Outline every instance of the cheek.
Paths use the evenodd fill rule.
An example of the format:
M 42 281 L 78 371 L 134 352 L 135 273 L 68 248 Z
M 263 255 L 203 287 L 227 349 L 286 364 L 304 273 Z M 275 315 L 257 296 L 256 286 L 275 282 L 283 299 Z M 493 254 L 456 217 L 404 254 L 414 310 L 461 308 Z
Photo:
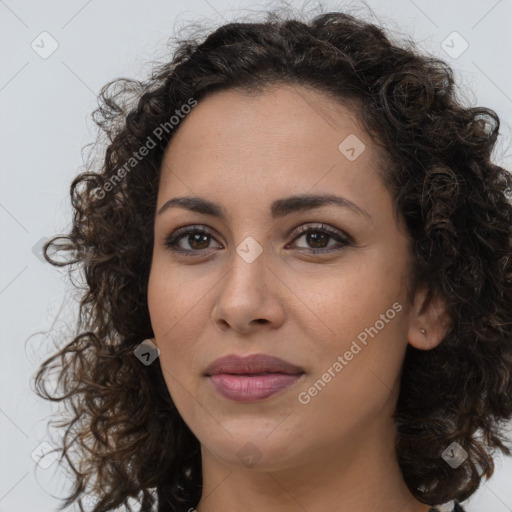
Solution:
M 211 289 L 212 285 L 209 281 L 196 279 L 186 273 L 170 269 L 169 263 L 156 258 L 152 267 L 148 284 L 148 307 L 153 330 L 160 353 L 160 357 L 162 368 L 177 375 L 181 375 L 188 380 L 192 373 L 189 368 L 199 369 L 198 352 L 197 346 L 207 326 L 210 315 L 208 308 L 207 294 Z
M 164 261 L 164 257 L 155 257 L 150 273 L 148 285 L 148 307 L 154 332 L 157 340 L 164 341 L 171 337 L 175 331 L 193 323 L 193 319 L 196 315 L 196 307 L 204 293 L 201 289 L 201 283 L 184 276 L 183 272 L 173 270 L 169 263 Z
M 308 337 L 315 342 L 309 345 L 307 360 L 314 361 L 310 378 L 296 393 L 303 429 L 320 432 L 322 437 L 333 442 L 333 433 L 343 430 L 357 432 L 361 424 L 372 420 L 387 405 L 391 407 L 390 396 L 397 392 L 401 365 L 405 354 L 407 329 L 405 296 L 395 275 L 382 272 L 378 265 L 361 266 L 357 269 L 324 282 L 321 294 L 310 293 L 308 305 L 317 315 L 314 328 L 310 325 Z
M 406 290 L 401 286 L 400 273 L 403 269 L 399 261 L 394 265 L 381 253 L 367 251 L 364 258 L 359 255 L 348 261 L 328 278 L 317 280 L 315 285 L 296 279 L 294 290 L 315 314 L 309 316 L 311 323 L 303 324 L 303 329 L 309 331 L 307 337 L 315 342 L 307 346 L 308 360 L 315 361 L 313 372 L 307 386 L 302 387 L 304 402 L 311 400 L 309 411 L 320 413 L 323 407 L 329 408 L 329 404 L 340 403 L 361 414 L 370 414 L 381 407 L 396 384 L 407 344 Z M 342 417 L 347 411 L 339 411 Z
M 395 330 L 403 320 L 404 315 L 400 315 L 395 309 L 404 309 L 406 296 L 400 280 L 400 273 L 402 269 L 400 261 L 393 265 L 381 252 L 369 251 L 364 255 L 354 253 L 348 257 L 337 267 L 323 269 L 320 275 L 305 277 L 298 274 L 290 277 L 291 288 L 298 299 L 297 303 L 299 310 L 305 310 L 303 316 L 309 318 L 317 334 L 326 340 L 331 340 L 339 345 L 355 337 L 364 329 L 374 325 L 378 321 L 381 326 L 380 316 L 390 310 L 386 318 L 390 320 L 381 332 Z M 295 321 L 301 322 L 299 314 Z M 300 307 L 300 302 L 304 303 L 304 308 Z M 398 301 L 399 306 L 392 307 Z
M 197 286 L 184 289 L 184 284 L 176 279 L 176 272 L 172 273 L 163 269 L 156 261 L 151 270 L 148 285 L 148 306 L 153 330 L 160 354 L 159 358 L 163 376 L 172 399 L 182 417 L 188 417 L 193 406 L 190 402 L 191 396 L 196 396 L 197 376 L 201 368 L 197 358 L 198 351 L 196 345 L 200 335 L 201 325 L 198 320 L 205 311 L 201 311 L 202 302 L 192 293 L 192 289 L 197 290 Z

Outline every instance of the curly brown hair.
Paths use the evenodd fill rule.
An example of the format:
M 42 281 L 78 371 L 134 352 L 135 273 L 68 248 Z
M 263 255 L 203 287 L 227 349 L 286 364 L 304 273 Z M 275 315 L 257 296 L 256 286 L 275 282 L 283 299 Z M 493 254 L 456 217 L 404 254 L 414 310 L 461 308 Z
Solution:
M 180 41 L 171 61 L 158 65 L 147 80 L 116 79 L 103 86 L 93 118 L 109 142 L 101 165 L 78 175 L 71 184 L 73 223 L 69 234 L 56 236 L 44 246 L 45 258 L 55 266 L 69 266 L 69 273 L 79 270 L 85 280 L 75 338 L 43 362 L 34 378 L 39 396 L 71 407 L 58 428 L 65 427 L 61 459 L 65 458 L 73 470 L 74 488 L 59 510 L 77 501 L 81 509 L 86 492 L 99 498 L 93 512 L 110 511 L 134 498 L 146 512 L 158 501 L 158 511 L 186 510 L 198 503 L 202 490 L 200 443 L 177 412 L 166 386 L 159 361 L 145 366 L 133 353 L 143 340 L 154 336 L 147 305 L 147 289 L 153 245 L 153 226 L 162 157 L 174 133 L 169 118 L 184 111 L 183 106 L 220 90 L 236 88 L 256 92 L 278 83 L 307 86 L 354 106 L 372 139 L 386 157 L 383 176 L 414 243 L 415 268 L 411 280 L 415 285 L 424 284 L 444 299 L 453 324 L 441 344 L 428 351 L 407 346 L 396 413 L 396 452 L 405 483 L 419 501 L 432 505 L 467 499 L 494 470 L 493 452 L 498 449 L 510 455 L 502 425 L 512 417 L 512 235 L 511 174 L 490 160 L 499 135 L 499 118 L 492 109 L 466 106 L 456 95 L 452 69 L 443 61 L 418 51 L 412 41 L 396 42 L 379 26 L 342 12 L 323 13 L 305 21 L 268 11 L 266 21 L 226 23 L 200 41 L 198 37 Z M 469 454 L 458 468 L 451 468 L 440 455 L 454 440 Z M 53 395 L 43 386 L 51 371 L 58 371 L 59 385 Z M 72 253 L 74 257 L 58 261 L 48 254 L 50 249 Z M 140 159 L 138 151 L 151 141 L 151 147 Z M 78 454 L 74 463 L 70 448 Z

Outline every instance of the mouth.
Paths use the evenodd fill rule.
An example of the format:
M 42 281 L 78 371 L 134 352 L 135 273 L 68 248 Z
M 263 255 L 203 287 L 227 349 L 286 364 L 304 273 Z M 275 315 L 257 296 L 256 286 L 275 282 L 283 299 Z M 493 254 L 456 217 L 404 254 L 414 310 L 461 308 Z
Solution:
M 304 369 L 280 358 L 264 354 L 254 354 L 247 356 L 241 356 L 233 354 L 217 359 L 206 368 L 205 375 L 210 376 L 218 374 L 245 375 L 259 375 L 280 373 L 283 374 L 295 375 L 304 373 Z
M 257 354 L 246 357 L 242 357 L 235 355 L 226 356 L 215 361 L 208 367 L 204 375 L 208 378 L 217 392 L 225 398 L 239 402 L 252 402 L 262 400 L 288 388 L 302 379 L 305 374 L 303 369 L 279 358 L 262 354 Z

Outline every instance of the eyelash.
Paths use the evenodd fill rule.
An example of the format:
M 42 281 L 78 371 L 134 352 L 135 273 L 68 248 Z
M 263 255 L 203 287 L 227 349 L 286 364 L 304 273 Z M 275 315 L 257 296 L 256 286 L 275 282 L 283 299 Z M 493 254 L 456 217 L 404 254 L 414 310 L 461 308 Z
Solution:
M 334 238 L 343 245 L 333 249 L 301 249 L 311 254 L 316 254 L 327 253 L 341 250 L 352 243 L 348 236 L 344 238 L 337 229 L 335 230 L 326 225 L 322 224 L 319 226 L 302 226 L 295 232 L 293 240 L 294 241 L 309 233 L 320 233 L 329 235 L 329 238 Z M 211 236 L 213 238 L 211 231 L 201 226 L 188 226 L 176 230 L 164 240 L 164 244 L 171 252 L 184 254 L 190 256 L 195 257 L 203 255 L 209 249 L 199 250 L 177 249 L 176 246 L 180 239 L 187 235 L 199 233 Z

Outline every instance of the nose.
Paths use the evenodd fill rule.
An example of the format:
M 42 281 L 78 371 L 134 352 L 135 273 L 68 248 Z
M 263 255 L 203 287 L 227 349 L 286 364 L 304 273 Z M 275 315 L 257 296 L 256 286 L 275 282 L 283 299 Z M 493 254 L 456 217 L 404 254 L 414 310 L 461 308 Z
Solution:
M 231 329 L 242 334 L 247 334 L 259 329 L 276 329 L 284 322 L 285 312 L 280 290 L 287 289 L 269 266 L 263 251 L 253 262 L 246 262 L 238 253 L 234 253 L 230 262 L 230 266 L 217 288 L 218 292 L 212 312 L 212 320 L 224 331 Z

